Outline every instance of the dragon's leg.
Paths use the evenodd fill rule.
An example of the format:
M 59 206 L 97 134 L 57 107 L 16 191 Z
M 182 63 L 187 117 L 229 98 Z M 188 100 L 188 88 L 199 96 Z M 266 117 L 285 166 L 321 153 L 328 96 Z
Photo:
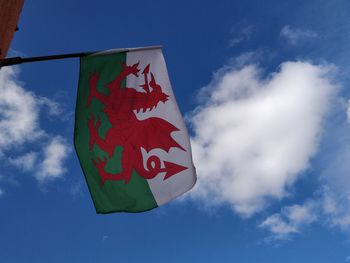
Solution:
M 89 80 L 90 88 L 90 93 L 87 100 L 87 107 L 90 107 L 92 98 L 95 98 L 105 105 L 108 103 L 108 97 L 101 93 L 97 91 L 97 85 L 99 77 L 95 72 L 94 74 L 92 74 Z
M 122 175 L 125 181 L 125 183 L 128 183 L 130 181 L 134 164 L 135 153 L 134 149 L 130 146 L 125 146 L 122 153 L 121 163 L 122 165 L 122 171 L 121 175 Z
M 104 184 L 106 180 L 124 180 L 126 184 L 130 181 L 132 175 L 133 163 L 133 149 L 127 146 L 123 148 L 123 153 L 121 161 L 122 163 L 122 172 L 120 173 L 114 174 L 106 172 L 104 169 L 106 165 L 108 160 L 106 157 L 102 160 L 99 157 L 96 162 L 95 160 L 94 163 L 97 168 L 98 168 L 101 179 L 102 185 Z
M 105 181 L 108 180 L 124 180 L 126 181 L 125 175 L 122 173 L 118 174 L 114 174 L 106 172 L 104 169 L 106 165 L 108 160 L 106 156 L 102 161 L 99 157 L 95 162 L 95 160 L 93 161 L 99 172 L 99 174 L 101 177 L 101 184 L 104 185 Z
M 108 88 L 113 92 L 114 90 L 118 90 L 120 89 L 122 85 L 122 81 L 128 77 L 126 76 L 133 75 L 137 77 L 140 70 L 138 68 L 139 63 L 136 63 L 131 66 L 125 65 L 126 64 L 121 64 L 122 68 L 123 68 L 121 72 L 117 77 L 117 78 L 107 85 L 105 86 Z
M 101 124 L 100 118 L 99 116 L 95 125 L 95 117 L 92 115 L 91 114 L 88 120 L 88 126 L 90 134 L 89 145 L 90 150 L 92 150 L 95 143 L 96 144 L 99 146 L 100 150 L 101 149 L 106 152 L 107 152 L 110 157 L 113 155 L 114 151 L 114 145 L 111 145 L 113 144 L 107 142 L 105 139 L 100 137 L 98 131 L 99 128 Z

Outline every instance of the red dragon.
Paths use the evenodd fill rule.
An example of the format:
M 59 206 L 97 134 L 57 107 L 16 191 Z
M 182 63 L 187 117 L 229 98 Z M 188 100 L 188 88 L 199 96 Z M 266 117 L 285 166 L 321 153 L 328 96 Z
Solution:
M 90 88 L 90 92 L 87 102 L 88 109 L 93 98 L 99 100 L 104 106 L 103 112 L 107 115 L 109 123 L 113 126 L 107 130 L 103 139 L 99 134 L 99 128 L 101 124 L 101 119 L 91 114 L 88 120 L 88 126 L 90 134 L 89 145 L 91 151 L 96 143 L 100 149 L 107 153 L 109 157 L 102 159 L 98 158 L 92 161 L 97 168 L 101 177 L 102 186 L 106 180 L 124 180 L 125 184 L 130 181 L 133 169 L 135 169 L 139 175 L 146 179 L 150 179 L 156 177 L 160 172 L 165 172 L 164 180 L 188 168 L 165 160 L 164 159 L 163 164 L 158 156 L 152 155 L 146 160 L 146 169 L 143 164 L 142 147 L 148 152 L 154 149 L 161 149 L 168 152 L 172 147 L 187 151 L 171 137 L 171 133 L 180 130 L 166 120 L 156 117 L 152 117 L 142 120 L 138 119 L 136 113 L 140 111 L 144 112 L 148 110 L 152 111 L 160 102 L 165 103 L 169 100 L 169 95 L 163 93 L 161 86 L 157 83 L 154 76 L 150 71 L 150 63 L 145 67 L 142 73 L 144 78 L 145 83 L 140 87 L 144 90 L 140 92 L 133 88 L 121 86 L 127 76 L 132 75 L 139 77 L 139 62 L 131 66 L 122 64 L 122 70 L 118 76 L 110 83 L 106 85 L 109 91 L 108 95 L 100 93 L 97 89 L 97 84 L 99 80 L 99 76 L 96 72 L 91 75 L 89 80 Z M 120 146 L 123 148 L 121 160 L 122 172 L 114 174 L 105 171 L 105 167 L 109 158 L 113 157 L 115 146 Z M 151 80 L 148 79 L 150 73 Z

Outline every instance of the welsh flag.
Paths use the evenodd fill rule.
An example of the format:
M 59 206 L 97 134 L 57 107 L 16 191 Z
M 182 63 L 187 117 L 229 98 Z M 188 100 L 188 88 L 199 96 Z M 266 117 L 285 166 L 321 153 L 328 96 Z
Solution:
M 97 213 L 106 213 L 122 211 L 127 212 L 139 212 L 149 210 L 164 204 L 191 189 L 196 181 L 195 169 L 192 160 L 189 138 L 172 90 L 162 52 L 159 47 L 142 48 L 106 51 L 82 57 L 80 61 L 80 73 L 75 120 L 74 142 L 76 151 L 86 179 Z

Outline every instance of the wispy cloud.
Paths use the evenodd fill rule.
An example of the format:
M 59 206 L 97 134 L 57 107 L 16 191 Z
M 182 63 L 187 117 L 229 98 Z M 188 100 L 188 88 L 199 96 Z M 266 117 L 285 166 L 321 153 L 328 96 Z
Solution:
M 14 175 L 10 175 L 6 174 L 7 175 L 1 174 L 0 175 L 0 184 L 2 185 L 6 185 L 17 186 L 19 185 L 19 181 L 16 179 Z
M 282 208 L 280 213 L 273 214 L 264 220 L 259 226 L 269 231 L 273 240 L 290 239 L 294 234 L 302 232 L 305 227 L 314 222 L 318 222 L 327 227 L 339 227 L 340 229 L 349 230 L 350 228 L 350 192 L 348 189 L 350 182 L 348 178 L 349 170 L 345 173 L 339 171 L 343 168 L 339 169 L 332 169 L 332 173 L 326 170 L 325 174 L 320 177 L 321 181 L 323 184 L 320 189 L 317 190 L 313 198 L 299 205 L 295 205 Z M 328 167 L 332 167 L 336 163 L 340 164 L 337 156 L 328 164 Z M 339 152 L 333 154 L 343 156 L 341 157 L 349 159 L 349 155 L 345 155 Z M 343 162 L 340 166 L 345 166 Z
M 5 67 L 0 70 L 0 153 L 2 161 L 20 169 L 22 172 L 31 172 L 40 166 L 40 172 L 33 174 L 41 183 L 44 178 L 56 178 L 63 174 L 65 170 L 62 162 L 69 152 L 69 148 L 63 139 L 59 136 L 55 135 L 50 140 L 51 135 L 40 127 L 39 120 L 42 107 L 48 107 L 48 114 L 54 116 L 63 113 L 59 104 L 47 98 L 40 96 L 28 91 L 23 88 L 24 84 L 18 80 L 18 69 L 14 67 Z M 43 148 L 35 152 L 27 146 L 30 143 L 36 142 L 40 140 L 40 144 Z M 20 154 L 16 156 L 19 148 Z M 42 164 L 39 160 L 43 160 Z
M 38 105 L 47 107 L 49 115 L 54 116 L 58 116 L 62 114 L 63 112 L 63 111 L 59 103 L 50 99 L 46 97 L 38 96 L 36 96 L 36 101 Z
M 65 167 L 63 166 L 63 162 L 67 157 L 70 151 L 70 148 L 63 138 L 59 136 L 54 137 L 44 149 L 44 158 L 37 173 L 35 175 L 39 182 L 46 182 L 46 181 L 61 177 L 66 171 Z
M 83 183 L 80 179 L 79 181 L 76 181 L 72 183 L 69 189 L 69 192 L 73 199 L 77 199 L 76 198 L 83 195 L 83 189 L 82 191 Z
M 8 161 L 13 165 L 20 169 L 22 169 L 25 171 L 32 171 L 34 167 L 37 160 L 37 153 L 35 152 L 29 152 L 21 156 L 14 158 L 8 158 Z
M 324 216 L 327 220 L 329 225 L 339 227 L 343 229 L 350 229 L 350 192 L 349 188 L 350 184 L 350 179 L 349 175 L 350 171 L 350 166 L 348 161 L 350 157 L 350 138 L 346 138 L 348 139 L 342 142 L 337 151 L 332 153 L 332 159 L 328 163 L 326 168 L 321 175 L 321 181 L 323 184 L 322 194 L 320 201 L 322 204 Z
M 318 204 L 312 201 L 310 201 L 302 205 L 295 205 L 286 207 L 282 209 L 281 213 L 270 216 L 263 221 L 259 226 L 261 228 L 266 229 L 271 232 L 272 236 L 270 237 L 275 240 L 288 239 L 295 233 L 299 233 L 304 226 L 308 225 L 317 220 L 318 214 Z
M 288 194 L 288 189 L 297 179 L 300 174 L 308 168 L 310 159 L 317 151 L 324 117 L 329 109 L 330 102 L 338 89 L 329 79 L 332 74 L 332 66 L 314 65 L 307 62 L 287 62 L 282 64 L 279 71 L 272 74 L 266 79 L 260 79 L 259 70 L 255 65 L 249 65 L 239 69 L 226 67 L 217 74 L 214 79 L 205 90 L 209 91 L 207 103 L 197 108 L 189 119 L 195 135 L 192 139 L 193 152 L 199 178 L 197 185 L 191 193 L 192 198 L 203 200 L 206 204 L 216 205 L 226 203 L 231 205 L 235 211 L 244 216 L 249 216 L 264 209 L 271 198 L 280 199 Z
M 319 37 L 317 33 L 311 30 L 307 29 L 293 28 L 288 25 L 287 25 L 283 27 L 280 33 L 281 36 L 286 39 L 287 42 L 292 45 L 296 45 L 306 40 L 307 40 Z
M 69 145 L 65 141 L 62 137 L 56 135 L 46 146 L 45 144 L 40 152 L 28 152 L 21 156 L 14 158 L 8 158 L 9 163 L 25 172 L 32 172 L 33 176 L 41 183 L 43 183 L 53 179 L 61 177 L 66 171 L 63 164 L 64 161 L 68 156 L 71 150 Z M 79 191 L 77 189 L 71 191 Z
M 20 82 L 16 80 L 17 73 L 15 69 L 10 67 L 5 67 L 0 70 L 0 127 L 0 150 L 5 150 L 16 145 L 22 144 L 28 141 L 33 141 L 43 136 L 45 132 L 39 128 L 38 120 L 39 108 L 33 94 L 23 89 Z
M 255 27 L 252 25 L 248 25 L 243 27 L 239 26 L 235 26 L 231 31 L 232 37 L 230 40 L 229 45 L 231 47 L 233 47 L 241 43 L 250 39 L 255 30 Z

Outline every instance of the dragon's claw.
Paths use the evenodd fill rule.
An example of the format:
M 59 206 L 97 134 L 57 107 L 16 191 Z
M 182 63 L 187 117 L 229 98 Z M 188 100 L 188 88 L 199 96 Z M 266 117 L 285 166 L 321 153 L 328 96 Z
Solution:
M 132 74 L 137 77 L 138 77 L 138 72 L 139 74 L 140 69 L 138 69 L 139 63 L 140 62 L 136 63 L 130 67 L 132 68 L 130 69 L 131 73 Z
M 93 73 L 90 78 L 89 80 L 90 88 L 90 95 L 89 93 L 87 101 L 87 105 L 88 109 L 90 107 L 92 98 L 96 96 L 97 92 L 97 88 L 96 90 L 97 84 L 99 77 L 97 73 Z
M 105 166 L 107 163 L 108 159 L 107 157 L 103 157 L 103 160 L 99 157 L 98 156 L 96 160 L 93 160 L 94 165 L 100 170 L 103 170 Z
M 101 125 L 101 121 L 99 115 L 98 118 L 95 128 L 95 129 L 99 129 L 100 125 Z
M 139 66 L 139 62 L 134 64 L 131 66 L 129 66 L 121 62 L 122 63 L 120 63 L 123 68 L 125 74 L 128 75 L 132 74 L 137 77 L 138 77 L 138 74 L 140 70 L 138 67 Z
M 96 140 L 97 134 L 97 129 L 95 125 L 95 118 L 93 114 L 90 114 L 88 120 L 88 126 L 90 134 L 89 145 L 89 149 L 92 150 Z M 99 117 L 98 119 L 97 126 L 99 126 Z

